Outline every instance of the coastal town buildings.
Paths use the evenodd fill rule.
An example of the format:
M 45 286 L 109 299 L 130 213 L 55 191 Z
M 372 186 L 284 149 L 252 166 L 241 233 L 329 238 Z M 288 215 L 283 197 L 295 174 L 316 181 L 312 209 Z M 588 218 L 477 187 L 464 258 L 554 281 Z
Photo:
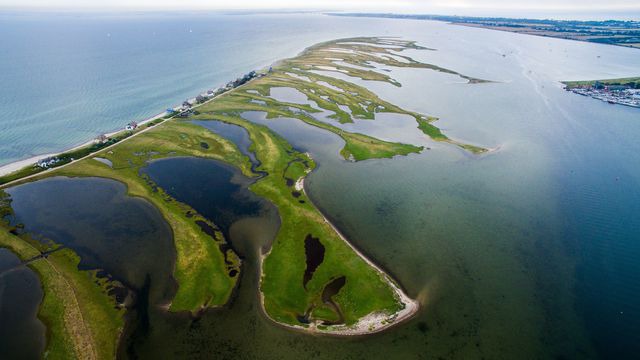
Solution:
M 620 85 L 603 85 L 596 82 L 592 85 L 589 85 L 573 87 L 566 87 L 566 90 L 584 96 L 586 96 L 613 104 L 618 104 L 633 107 L 640 108 L 640 89 L 635 89 L 628 86 Z
M 133 121 L 126 125 L 125 130 L 130 131 L 131 131 L 135 130 L 138 126 L 137 122 Z
M 51 167 L 57 164 L 60 160 L 58 157 L 50 157 L 41 160 L 37 162 L 37 166 L 41 168 L 46 169 Z

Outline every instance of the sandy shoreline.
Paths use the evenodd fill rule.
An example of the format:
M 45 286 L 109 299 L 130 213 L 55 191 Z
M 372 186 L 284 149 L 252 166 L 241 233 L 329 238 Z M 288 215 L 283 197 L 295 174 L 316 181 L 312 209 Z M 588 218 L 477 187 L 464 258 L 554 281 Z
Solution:
M 92 139 L 83 143 L 64 150 L 56 153 L 36 155 L 29 158 L 16 161 L 0 166 L 0 177 L 22 169 L 30 165 L 34 165 L 39 161 L 46 158 L 57 156 L 61 154 L 79 149 L 93 144 L 96 140 Z M 167 113 L 163 112 L 138 122 L 138 127 L 162 117 Z M 104 134 L 108 137 L 117 134 L 125 129 L 120 129 Z
M 322 333 L 341 335 L 361 335 L 377 333 L 391 327 L 399 324 L 415 315 L 419 309 L 419 302 L 410 298 L 387 273 L 383 270 L 349 242 L 343 234 L 321 213 L 324 220 L 353 251 L 378 272 L 393 290 L 398 299 L 405 307 L 396 313 L 389 315 L 372 313 L 359 320 L 355 325 L 349 326 L 332 326 L 332 330 L 321 330 Z M 302 191 L 308 196 L 304 187 L 304 176 L 300 179 Z
M 271 318 L 266 311 L 264 304 L 264 294 L 259 289 L 260 304 L 263 312 L 268 319 L 277 324 L 283 327 L 298 331 L 316 334 L 320 334 L 340 336 L 362 336 L 377 333 L 398 325 L 411 318 L 417 313 L 420 307 L 418 301 L 409 297 L 387 273 L 369 259 L 349 242 L 343 234 L 321 213 L 324 220 L 349 247 L 370 266 L 375 269 L 393 290 L 396 297 L 405 307 L 393 314 L 379 313 L 371 313 L 360 319 L 356 324 L 348 326 L 344 325 L 332 325 L 325 329 L 319 329 L 313 323 L 308 327 L 304 327 L 300 325 L 292 325 L 279 322 Z M 295 189 L 304 193 L 308 196 L 304 187 L 304 183 L 305 175 L 297 180 L 295 184 Z M 264 254 L 260 254 L 260 265 L 259 263 L 260 274 L 262 274 L 262 264 L 268 253 Z

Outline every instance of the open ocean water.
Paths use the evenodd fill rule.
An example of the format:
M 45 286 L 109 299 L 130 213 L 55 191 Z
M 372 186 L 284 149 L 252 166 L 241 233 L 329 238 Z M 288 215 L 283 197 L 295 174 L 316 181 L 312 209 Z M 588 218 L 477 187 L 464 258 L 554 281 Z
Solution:
M 640 110 L 601 102 L 563 91 L 558 81 L 636 76 L 640 74 L 640 50 L 499 32 L 426 21 L 331 17 L 314 14 L 229 15 L 207 14 L 7 14 L 0 14 L 0 81 L 0 164 L 37 154 L 58 151 L 152 114 L 241 74 L 295 54 L 315 42 L 342 37 L 370 35 L 400 36 L 438 51 L 408 51 L 415 58 L 495 83 L 468 85 L 455 76 L 424 70 L 397 69 L 390 72 L 403 86 L 360 81 L 383 98 L 409 109 L 440 117 L 438 124 L 449 137 L 498 150 L 478 158 L 448 144 L 436 143 L 417 135 L 409 119 L 384 117 L 384 126 L 353 125 L 353 129 L 384 138 L 430 146 L 431 150 L 406 157 L 350 163 L 339 159 L 340 138 L 295 122 L 274 120 L 273 127 L 296 146 L 309 151 L 321 166 L 305 182 L 312 198 L 352 242 L 385 268 L 423 305 L 417 318 L 379 335 L 355 339 L 316 338 L 295 333 L 274 326 L 261 315 L 255 303 L 256 280 L 250 255 L 238 295 L 229 308 L 208 312 L 198 321 L 152 313 L 150 332 L 121 353 L 144 357 L 297 358 L 406 359 L 429 358 L 601 358 L 634 359 L 640 351 L 640 147 Z M 248 244 L 259 234 L 243 234 Z

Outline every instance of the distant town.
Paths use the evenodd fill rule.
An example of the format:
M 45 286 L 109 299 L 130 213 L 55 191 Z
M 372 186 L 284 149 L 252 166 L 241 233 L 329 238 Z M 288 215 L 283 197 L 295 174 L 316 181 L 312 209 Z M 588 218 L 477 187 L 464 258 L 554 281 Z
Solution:
M 623 79 L 616 79 L 588 81 L 563 82 L 565 89 L 579 95 L 586 96 L 613 104 L 623 105 L 638 108 L 640 108 L 640 78 L 627 78 Z
M 637 48 L 640 48 L 640 21 L 605 20 L 601 21 L 558 20 L 546 19 L 524 19 L 489 17 L 476 17 L 417 14 L 404 14 L 354 13 L 332 13 L 328 15 L 341 16 L 392 18 L 424 20 L 432 20 L 449 22 L 453 24 L 532 35 L 551 37 Z

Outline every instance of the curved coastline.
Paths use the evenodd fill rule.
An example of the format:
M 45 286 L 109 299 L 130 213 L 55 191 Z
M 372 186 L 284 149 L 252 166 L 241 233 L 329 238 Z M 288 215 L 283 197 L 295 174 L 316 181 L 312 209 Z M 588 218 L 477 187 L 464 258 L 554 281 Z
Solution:
M 28 158 L 14 161 L 0 166 L 0 176 L 8 175 L 30 165 L 32 165 L 43 159 L 60 155 L 64 153 L 74 151 L 90 145 L 94 143 L 94 140 L 90 140 L 63 150 L 58 152 L 45 154 L 35 155 Z M 142 126 L 161 118 L 166 114 L 163 112 L 143 120 L 138 123 L 138 126 Z M 112 136 L 122 131 L 121 129 L 104 134 L 108 137 Z
M 304 181 L 309 172 L 306 175 L 299 178 L 294 185 L 296 190 L 302 191 L 319 211 L 325 223 L 329 225 L 345 244 L 370 266 L 375 269 L 384 281 L 393 291 L 396 298 L 404 307 L 400 310 L 392 314 L 378 313 L 371 313 L 359 319 L 357 323 L 349 326 L 345 325 L 329 325 L 324 329 L 320 329 L 317 324 L 311 323 L 309 327 L 305 327 L 300 325 L 293 325 L 280 322 L 270 317 L 266 310 L 264 302 L 264 293 L 258 288 L 261 308 L 266 317 L 274 323 L 285 328 L 307 333 L 335 336 L 364 336 L 378 333 L 399 325 L 410 319 L 417 314 L 420 309 L 420 305 L 418 301 L 409 297 L 394 279 L 352 244 L 348 240 L 339 230 L 322 212 L 315 204 L 306 191 Z M 261 253 L 259 259 L 259 269 L 261 274 L 263 274 L 262 268 L 264 259 L 266 258 L 270 251 L 265 253 Z M 259 282 L 262 283 L 262 277 Z

